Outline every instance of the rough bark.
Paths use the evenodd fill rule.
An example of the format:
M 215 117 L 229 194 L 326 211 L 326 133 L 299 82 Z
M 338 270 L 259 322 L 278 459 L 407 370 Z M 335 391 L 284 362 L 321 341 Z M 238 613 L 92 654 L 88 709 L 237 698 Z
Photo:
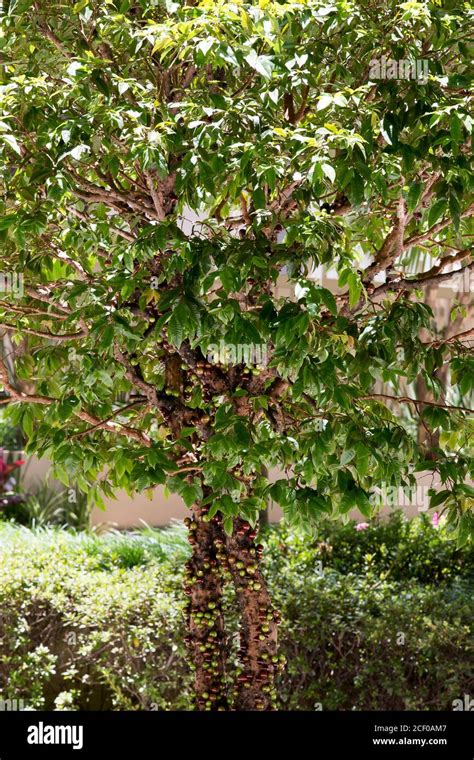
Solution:
M 276 695 L 275 690 L 275 677 L 278 670 L 283 664 L 277 653 L 277 629 L 279 617 L 272 605 L 270 597 L 260 566 L 260 558 L 263 547 L 255 545 L 256 531 L 246 522 L 237 517 L 235 521 L 233 535 L 226 538 L 226 560 L 235 588 L 240 614 L 239 670 L 233 704 L 234 709 L 246 711 L 253 710 L 270 710 L 275 708 Z
M 184 591 L 190 599 L 186 609 L 187 627 L 187 636 L 186 641 L 195 673 L 195 702 L 197 710 L 227 710 L 227 699 L 226 670 L 227 644 L 222 607 L 222 590 L 221 569 L 216 557 L 216 549 L 215 542 L 223 535 L 220 521 L 214 517 L 209 523 L 204 520 L 206 510 L 197 505 L 193 507 L 193 517 L 186 520 L 189 532 L 189 540 L 192 547 L 192 556 L 187 564 Z

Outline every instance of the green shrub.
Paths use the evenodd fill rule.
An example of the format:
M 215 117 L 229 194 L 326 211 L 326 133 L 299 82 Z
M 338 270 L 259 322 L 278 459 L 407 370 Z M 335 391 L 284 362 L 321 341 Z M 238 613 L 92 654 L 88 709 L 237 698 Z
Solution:
M 422 586 L 412 581 L 401 584 L 330 572 L 320 578 L 299 575 L 286 568 L 281 568 L 280 580 L 273 590 L 276 603 L 283 612 L 282 644 L 288 663 L 279 685 L 280 698 L 285 708 L 313 710 L 318 703 L 326 710 L 402 710 L 451 709 L 452 700 L 472 691 L 473 682 L 469 679 L 472 663 L 470 622 L 473 616 L 474 606 L 462 584 L 451 588 Z
M 452 700 L 473 691 L 470 631 L 474 605 L 467 576 L 473 560 L 469 549 L 458 552 L 424 520 L 408 526 L 399 517 L 381 526 L 359 533 L 351 525 L 338 530 L 329 524 L 323 527 L 315 541 L 278 529 L 271 529 L 265 538 L 269 551 L 265 570 L 275 602 L 282 612 L 281 643 L 289 664 L 279 683 L 281 709 L 377 709 L 451 709 Z M 191 675 L 185 659 L 181 588 L 182 570 L 188 551 L 182 526 L 163 531 L 149 529 L 131 535 L 119 534 L 100 536 L 54 529 L 34 530 L 0 523 L 0 698 L 23 699 L 31 707 L 52 709 L 191 709 Z M 237 628 L 228 604 L 228 622 L 231 629 Z M 414 550 L 422 544 L 421 557 Z
M 30 707 L 53 709 L 57 699 L 69 709 L 131 709 L 135 708 L 182 709 L 189 705 L 189 673 L 184 659 L 182 621 L 177 597 L 180 593 L 179 583 L 167 574 L 170 568 L 158 564 L 128 569 L 112 563 L 112 552 L 108 564 L 103 563 L 104 554 L 109 554 L 109 541 L 95 537 L 75 536 L 63 531 L 41 531 L 37 533 L 5 526 L 0 532 L 0 543 L 4 545 L 0 558 L 0 607 L 1 611 L 0 690 L 3 699 L 23 698 Z M 96 549 L 102 544 L 106 545 L 104 553 Z
M 318 562 L 327 570 L 332 569 L 344 574 L 351 573 L 371 575 L 396 581 L 415 579 L 422 583 L 436 584 L 458 578 L 474 579 L 474 546 L 470 544 L 458 550 L 454 541 L 449 540 L 444 526 L 433 527 L 429 518 L 425 514 L 414 520 L 405 519 L 402 512 L 393 512 L 389 519 L 372 522 L 365 530 L 357 531 L 353 522 L 343 525 L 327 521 L 321 523 L 316 536 L 312 537 L 280 528 L 269 531 L 267 553 L 278 568 L 283 553 L 286 561 L 293 564 L 295 572 L 309 573 L 319 567 Z
M 9 418 L 5 414 L 5 409 L 0 409 L 0 447 L 8 450 L 17 451 L 22 450 L 25 445 L 25 437 L 20 427 L 13 424 Z

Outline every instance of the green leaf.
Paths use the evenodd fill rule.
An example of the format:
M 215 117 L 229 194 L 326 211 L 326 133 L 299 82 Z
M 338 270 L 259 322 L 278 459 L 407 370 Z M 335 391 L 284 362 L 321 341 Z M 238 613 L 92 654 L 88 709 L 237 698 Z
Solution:
M 364 199 L 364 181 L 361 175 L 355 172 L 349 186 L 349 192 L 350 198 L 353 204 L 357 206 L 361 204 Z
M 32 410 L 28 407 L 25 407 L 22 417 L 21 422 L 22 427 L 27 437 L 31 437 L 33 434 L 33 424 L 34 418 Z
M 261 209 L 265 208 L 266 202 L 265 193 L 263 189 L 258 187 L 253 190 L 253 203 L 256 209 Z
M 334 183 L 336 177 L 336 173 L 335 170 L 332 165 L 325 163 L 324 162 L 321 166 L 322 170 L 325 175 L 330 181 L 332 183 Z
M 349 303 L 350 307 L 354 307 L 359 302 L 362 290 L 362 284 L 360 279 L 354 272 L 350 271 L 347 278 L 347 282 L 349 290 Z
M 89 5 L 89 0 L 80 0 L 74 4 L 73 9 L 73 13 L 77 14 Z
M 421 197 L 424 185 L 420 182 L 411 184 L 407 196 L 407 209 L 410 214 L 417 206 Z
M 254 49 L 251 49 L 248 54 L 244 57 L 249 66 L 262 75 L 266 80 L 271 78 L 274 66 L 272 59 L 267 56 L 259 56 Z
M 0 218 L 0 230 L 3 230 L 8 228 L 14 224 L 16 222 L 18 222 L 18 216 L 15 214 L 8 214 L 1 217 Z
M 105 349 L 111 346 L 114 339 L 115 333 L 114 327 L 112 324 L 108 324 L 105 328 L 100 340 L 100 344 L 101 348 Z
M 330 106 L 332 104 L 333 100 L 332 96 L 328 94 L 324 94 L 318 98 L 316 105 L 316 110 L 319 111 L 323 110 Z
M 180 494 L 184 501 L 187 507 L 191 507 L 194 504 L 200 501 L 203 497 L 203 492 L 200 483 L 197 481 L 195 481 L 191 484 L 186 483 L 182 489 L 181 488 Z
M 94 70 L 91 75 L 91 79 L 94 83 L 99 91 L 105 96 L 109 96 L 110 92 L 108 84 L 102 76 L 99 70 Z
M 233 518 L 231 517 L 226 517 L 223 521 L 223 525 L 224 531 L 228 536 L 232 536 L 233 532 Z
M 347 465 L 347 464 L 353 460 L 355 456 L 355 452 L 354 449 L 347 449 L 349 450 L 344 450 L 341 456 L 340 460 L 340 464 L 343 466 Z
M 458 524 L 457 529 L 457 540 L 456 544 L 458 549 L 461 548 L 467 544 L 469 540 L 474 534 L 474 522 L 472 513 L 464 513 L 461 517 Z
M 20 156 L 22 155 L 20 147 L 16 139 L 13 135 L 9 134 L 0 134 L 0 138 L 8 145 Z
M 453 191 L 449 193 L 448 199 L 448 203 L 450 214 L 452 218 L 454 227 L 457 231 L 459 229 L 460 221 L 461 208 L 459 199 L 456 193 Z
M 372 517 L 373 512 L 373 508 L 369 498 L 367 494 L 362 489 L 358 489 L 353 493 L 355 506 L 356 506 L 364 517 L 368 518 Z
M 173 312 L 168 323 L 168 339 L 173 345 L 179 348 L 183 344 L 186 327 L 186 320 L 182 311 L 177 307 Z
M 428 216 L 428 223 L 429 227 L 433 226 L 442 216 L 447 207 L 447 202 L 445 198 L 440 198 L 432 205 L 429 211 Z
M 461 142 L 463 138 L 463 130 L 462 123 L 457 113 L 453 111 L 450 118 L 450 134 L 452 139 L 456 144 Z
M 447 490 L 443 490 L 434 494 L 430 499 L 430 507 L 433 508 L 438 506 L 443 503 L 452 495 L 451 491 Z
M 78 398 L 74 396 L 69 397 L 64 399 L 58 404 L 57 411 L 59 420 L 64 421 L 70 418 L 73 414 L 75 409 L 80 406 L 80 402 Z
M 328 289 L 324 288 L 318 288 L 317 292 L 320 296 L 325 306 L 326 306 L 333 316 L 337 316 L 337 306 L 335 298 L 333 294 Z

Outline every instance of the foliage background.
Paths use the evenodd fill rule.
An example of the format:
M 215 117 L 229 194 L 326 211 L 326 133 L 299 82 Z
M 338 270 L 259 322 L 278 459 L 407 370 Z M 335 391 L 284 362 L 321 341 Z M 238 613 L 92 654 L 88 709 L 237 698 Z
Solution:
M 452 709 L 452 701 L 472 692 L 472 640 L 474 551 L 470 548 L 457 549 L 452 541 L 446 541 L 443 528 L 434 529 L 426 518 L 407 522 L 399 515 L 358 533 L 352 523 L 340 528 L 328 523 L 313 537 L 274 527 L 263 537 L 267 548 L 266 573 L 273 597 L 282 614 L 281 643 L 289 664 L 278 682 L 279 709 L 314 710 L 320 702 L 323 709 L 437 710 Z M 184 629 L 181 613 L 182 568 L 189 551 L 181 525 L 167 531 L 147 530 L 128 535 L 103 536 L 79 534 L 54 529 L 30 530 L 3 523 L 0 527 L 0 690 L 2 698 L 23 698 L 30 707 L 51 709 L 192 709 L 192 675 L 185 660 Z M 235 634 L 237 626 L 231 598 L 227 597 L 226 612 L 230 630 Z M 400 632 L 406 636 L 403 644 L 398 643 Z

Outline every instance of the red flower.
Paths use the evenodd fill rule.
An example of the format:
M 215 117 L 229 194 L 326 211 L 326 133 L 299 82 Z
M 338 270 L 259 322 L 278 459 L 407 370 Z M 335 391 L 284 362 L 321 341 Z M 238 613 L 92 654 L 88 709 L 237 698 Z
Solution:
M 26 460 L 22 460 L 20 459 L 13 462 L 13 465 L 18 467 L 24 465 L 26 462 Z

